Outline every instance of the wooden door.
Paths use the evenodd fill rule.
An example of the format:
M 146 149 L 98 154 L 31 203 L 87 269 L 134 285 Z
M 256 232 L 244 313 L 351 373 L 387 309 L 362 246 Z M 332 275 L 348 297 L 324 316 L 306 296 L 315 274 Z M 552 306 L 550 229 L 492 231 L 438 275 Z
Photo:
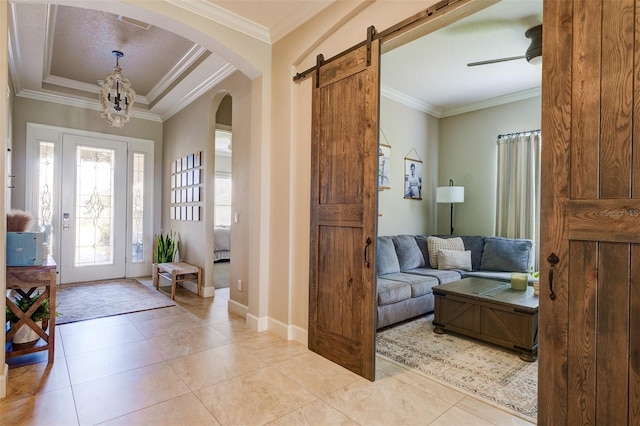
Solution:
M 321 57 L 314 75 L 311 178 L 310 295 L 309 310 L 309 348 L 327 358 L 370 380 L 375 379 L 375 249 L 377 206 L 378 122 L 379 86 L 379 41 L 370 39 L 367 43 L 323 65 Z
M 640 424 L 640 229 L 640 3 L 635 0 L 544 0 L 543 48 L 542 130 L 544 137 L 542 159 L 541 254 L 538 423 L 542 425 L 611 425 Z

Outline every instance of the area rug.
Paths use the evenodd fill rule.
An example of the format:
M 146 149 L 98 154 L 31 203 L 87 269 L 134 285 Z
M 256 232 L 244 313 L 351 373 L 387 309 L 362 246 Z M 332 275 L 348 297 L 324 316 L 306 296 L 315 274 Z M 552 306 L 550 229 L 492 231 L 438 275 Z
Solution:
M 73 284 L 64 284 L 57 287 L 56 294 L 57 310 L 60 314 L 56 320 L 56 324 L 62 324 L 153 309 L 176 305 L 168 296 L 133 279 L 120 279 L 118 280 L 98 281 Z
M 433 332 L 433 314 L 376 333 L 376 351 L 383 358 L 399 364 L 417 373 L 455 388 L 535 423 L 537 415 L 537 384 L 538 362 L 525 362 L 518 357 L 517 353 L 454 334 L 437 334 Z

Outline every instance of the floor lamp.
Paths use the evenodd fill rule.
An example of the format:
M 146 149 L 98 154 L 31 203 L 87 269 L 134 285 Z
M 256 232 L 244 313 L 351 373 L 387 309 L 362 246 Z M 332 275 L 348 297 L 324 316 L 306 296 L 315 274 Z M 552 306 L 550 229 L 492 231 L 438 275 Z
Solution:
M 460 186 L 454 186 L 453 180 L 451 178 L 449 181 L 449 186 L 441 187 L 437 187 L 436 198 L 436 203 L 450 203 L 450 218 L 451 234 L 452 236 L 454 231 L 453 212 L 453 203 L 464 203 L 464 187 Z

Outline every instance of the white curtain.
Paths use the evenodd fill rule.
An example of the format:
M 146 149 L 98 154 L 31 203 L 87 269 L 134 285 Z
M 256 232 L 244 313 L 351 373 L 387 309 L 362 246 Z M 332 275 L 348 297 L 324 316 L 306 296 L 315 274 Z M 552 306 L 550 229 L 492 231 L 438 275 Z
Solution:
M 498 136 L 497 144 L 498 150 L 496 235 L 504 237 L 515 238 L 526 238 L 534 241 L 536 254 L 535 265 L 536 271 L 538 265 L 540 209 L 540 159 L 541 139 L 540 130 Z

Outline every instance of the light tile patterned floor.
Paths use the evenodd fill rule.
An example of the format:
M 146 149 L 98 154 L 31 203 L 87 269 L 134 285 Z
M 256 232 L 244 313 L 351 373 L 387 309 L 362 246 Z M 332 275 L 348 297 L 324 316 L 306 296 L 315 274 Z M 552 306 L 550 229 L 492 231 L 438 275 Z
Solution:
M 283 340 L 268 332 L 258 333 L 249 330 L 242 319 L 227 312 L 228 289 L 219 290 L 213 299 L 201 299 L 178 286 L 176 299 L 178 306 L 58 326 L 55 364 L 47 366 L 45 352 L 28 357 L 28 362 L 41 361 L 9 369 L 8 397 L 0 401 L 0 425 L 85 425 L 96 424 L 119 425 L 260 425 L 264 424 L 283 425 L 514 425 L 530 423 L 501 410 L 378 358 L 376 382 L 366 381 L 308 350 L 301 344 Z

